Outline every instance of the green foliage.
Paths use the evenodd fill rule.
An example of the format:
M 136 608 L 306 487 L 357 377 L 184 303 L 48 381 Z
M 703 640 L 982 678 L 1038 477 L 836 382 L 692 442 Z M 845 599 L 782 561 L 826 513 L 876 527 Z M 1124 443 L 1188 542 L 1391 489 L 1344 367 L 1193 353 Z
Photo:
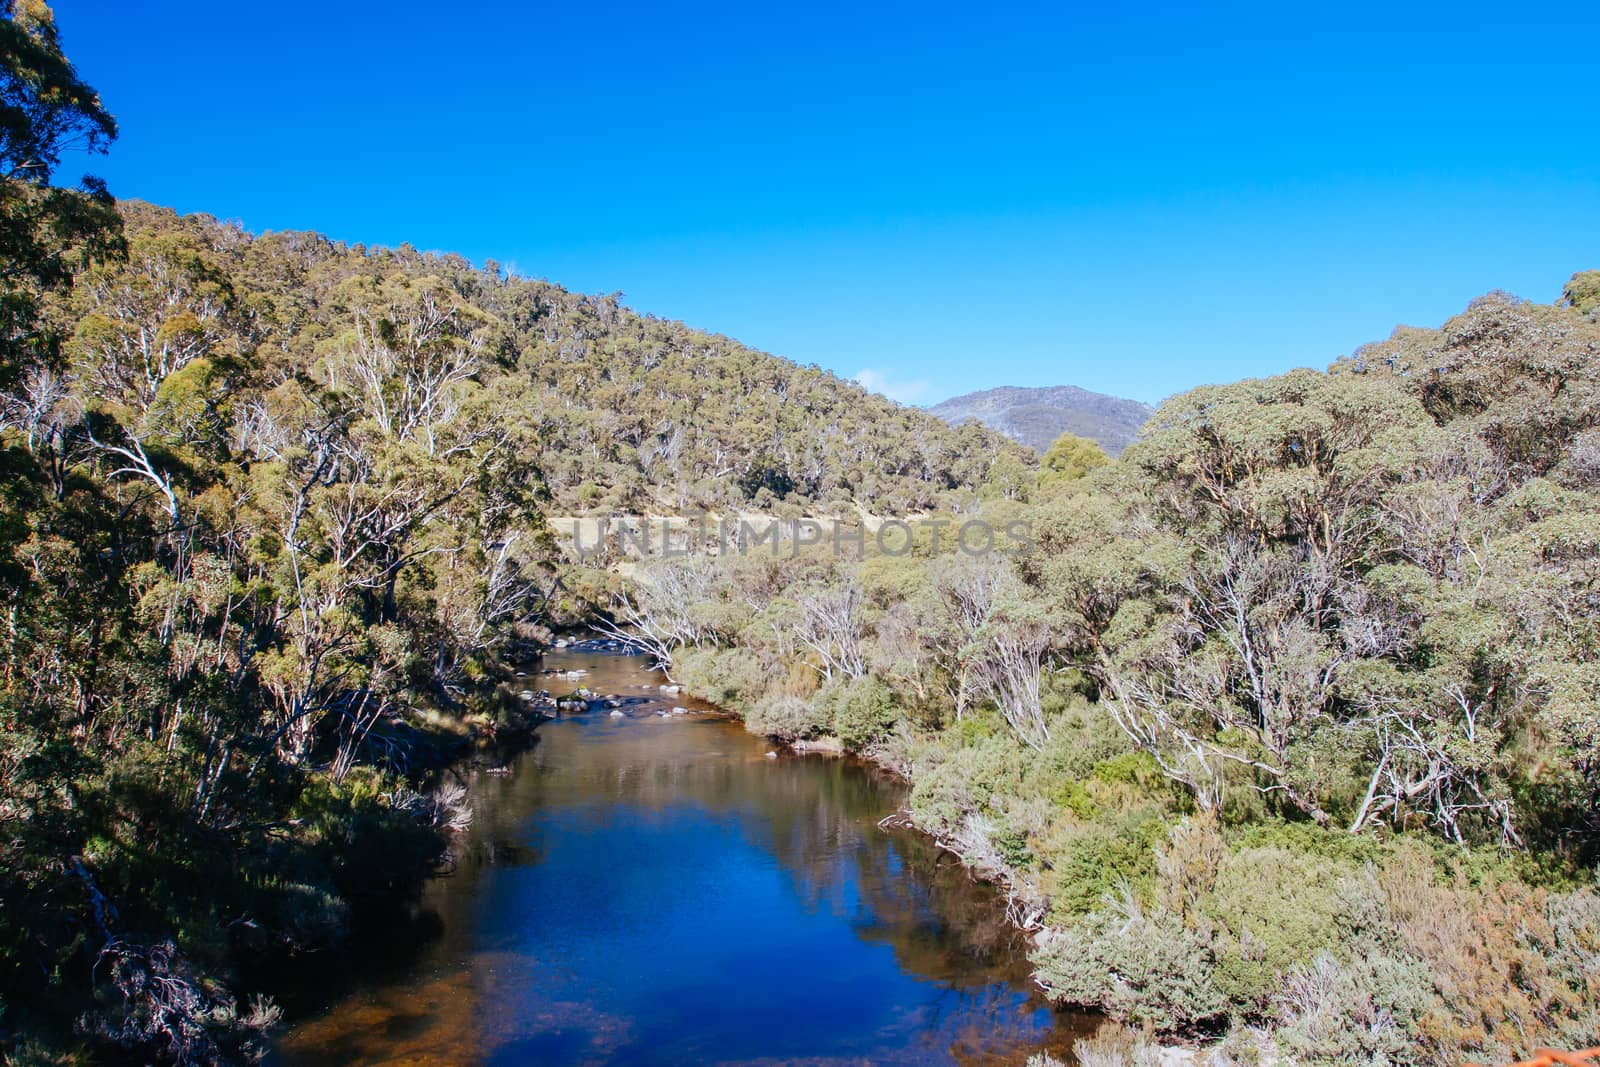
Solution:
M 818 696 L 819 710 L 827 715 L 833 733 L 851 750 L 862 750 L 884 737 L 900 717 L 894 693 L 882 680 L 871 676 L 844 682 L 825 689 Z
M 806 740 L 821 736 L 829 726 L 829 716 L 805 698 L 788 695 L 770 695 L 750 707 L 745 716 L 745 724 L 750 731 L 786 741 Z
M 0 846 L 0 983 L 8 1034 L 29 1034 L 66 1052 L 87 1041 L 103 1059 L 208 1061 L 245 1055 L 271 1011 L 240 1010 L 224 991 L 241 955 L 326 948 L 347 934 L 353 910 L 409 893 L 440 857 L 463 814 L 453 799 L 417 791 L 467 713 L 490 700 L 510 649 L 539 635 L 554 546 L 541 518 L 538 431 L 490 386 L 495 329 L 466 292 L 443 281 L 416 256 L 367 257 L 305 235 L 251 240 L 229 227 L 130 204 L 118 209 L 94 182 L 80 193 L 48 186 L 62 143 L 100 150 L 116 128 L 61 54 L 47 7 L 19 0 L 0 18 L 0 258 L 7 290 L 0 298 L 0 579 L 12 620 L 0 642 L 0 805 L 8 829 Z
M 1149 788 L 1160 780 L 1160 773 L 1155 761 L 1147 752 L 1132 751 L 1123 753 L 1095 764 L 1090 772 L 1092 777 L 1101 782 Z
M 1273 1032 L 1277 1047 L 1306 1067 L 1382 1067 L 1410 1061 L 1415 1046 L 1414 1028 L 1427 1000 L 1429 972 L 1424 963 L 1404 953 L 1393 954 L 1376 946 L 1342 960 L 1325 951 L 1286 976 L 1280 996 L 1279 1027 Z
M 1215 981 L 1230 1002 L 1251 1012 L 1262 1012 L 1281 984 L 1281 975 L 1336 943 L 1340 879 L 1354 875 L 1354 870 L 1310 855 L 1278 849 L 1249 849 L 1229 854 L 1218 869 L 1211 892 L 1199 900 L 1199 911 L 1214 927 Z
M 1116 1020 L 1165 1032 L 1190 1030 L 1215 1022 L 1227 1010 L 1224 996 L 1213 981 L 1206 945 L 1197 934 L 1163 916 L 1147 917 L 1134 905 L 1118 911 L 1099 911 L 1040 938 L 1034 958 L 1039 981 L 1052 996 L 1064 1002 L 1099 1008 Z
M 1040 754 L 1039 771 L 1046 779 L 1046 788 L 1053 788 L 1059 783 L 1090 778 L 1098 767 L 1134 751 L 1128 738 L 1100 709 L 1080 699 L 1070 704 L 1051 720 L 1049 741 Z
M 760 661 L 740 651 L 708 648 L 683 649 L 673 660 L 674 678 L 694 694 L 730 710 L 746 713 L 767 695 L 771 683 Z
M 1574 274 L 1564 286 L 1561 302 L 1581 314 L 1592 315 L 1600 308 L 1600 271 L 1582 271 Z
M 991 734 L 972 744 L 959 747 L 940 763 L 916 777 L 909 801 L 910 809 L 920 824 L 937 836 L 951 838 L 956 836 L 969 815 L 1002 816 L 1004 802 L 1016 792 L 1023 773 L 1025 759 L 1019 746 L 1013 738 L 1000 734 Z
M 1303 821 L 1293 822 L 1277 819 L 1267 819 L 1252 825 L 1241 827 L 1232 837 L 1233 846 L 1242 850 L 1258 849 L 1279 850 L 1306 855 L 1348 866 L 1382 862 L 1392 850 L 1386 843 L 1370 835 L 1355 835 Z M 1460 850 L 1450 850 L 1450 856 L 1460 857 Z
M 1061 828 L 1041 845 L 1050 872 L 1045 884 L 1050 894 L 1050 915 L 1054 921 L 1065 921 L 1100 910 L 1108 899 L 1127 889 L 1142 895 L 1150 891 L 1156 872 L 1156 849 L 1167 837 L 1168 827 L 1162 812 L 1145 806 L 1122 812 L 1100 813 L 1096 823 L 1085 827 Z
M 0 387 L 10 387 L 25 369 L 55 362 L 61 334 L 41 316 L 42 298 L 63 288 L 77 266 L 118 252 L 122 229 L 109 194 L 99 180 L 85 177 L 80 191 L 50 185 L 63 151 L 75 149 L 102 154 L 118 132 L 114 120 L 62 52 L 52 12 L 42 0 L 12 0 L 0 7 L 0 255 L 4 261 L 0 284 Z
M 1027 500 L 1034 477 L 1033 473 L 1021 457 L 1008 452 L 1001 455 L 990 468 L 981 494 L 988 499 Z
M 1041 485 L 1060 485 L 1078 481 L 1094 470 L 1110 462 L 1109 456 L 1094 441 L 1069 433 L 1064 433 L 1053 442 L 1042 458 L 1039 478 Z

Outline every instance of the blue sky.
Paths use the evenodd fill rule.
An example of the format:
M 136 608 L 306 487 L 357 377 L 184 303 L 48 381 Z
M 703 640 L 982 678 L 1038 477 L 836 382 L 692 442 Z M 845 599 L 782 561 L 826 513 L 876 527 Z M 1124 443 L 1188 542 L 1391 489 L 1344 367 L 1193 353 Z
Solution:
M 623 291 L 629 304 L 866 382 L 916 404 L 995 385 L 1071 384 L 1151 401 L 1196 384 L 1321 365 L 1403 323 L 1432 326 L 1492 287 L 1550 301 L 1572 270 L 1600 267 L 1600 141 L 1593 129 L 1600 5 L 1137 5 L 877 4 L 201 3 L 56 0 L 65 48 L 123 126 L 109 157 L 88 162 L 120 194 L 240 221 L 251 229 L 315 229 L 345 240 L 453 251 L 586 291 Z

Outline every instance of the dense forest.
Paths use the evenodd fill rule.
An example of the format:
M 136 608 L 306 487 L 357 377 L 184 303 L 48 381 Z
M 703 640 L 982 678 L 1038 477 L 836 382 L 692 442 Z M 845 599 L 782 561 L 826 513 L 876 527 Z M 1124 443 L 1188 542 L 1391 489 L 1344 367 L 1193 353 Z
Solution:
M 957 506 L 993 477 L 1002 483 L 1025 454 L 982 427 L 953 428 L 812 366 L 804 367 L 674 322 L 638 315 L 620 304 L 620 294 L 587 297 L 542 281 L 508 277 L 494 263 L 480 271 L 458 256 L 344 245 L 307 232 L 250 236 L 238 227 L 135 202 L 120 204 L 128 255 L 82 275 L 62 315 L 75 355 L 99 368 L 95 389 L 153 388 L 164 376 L 191 367 L 198 402 L 212 402 L 218 443 L 238 451 L 243 439 L 220 440 L 243 420 L 276 418 L 275 398 L 308 382 L 338 399 L 319 398 L 400 437 L 427 436 L 435 425 L 492 424 L 517 437 L 493 444 L 532 471 L 544 506 L 564 514 L 587 510 L 655 513 L 785 505 L 845 514 L 860 508 L 895 513 Z
M 1491 293 L 1437 330 L 1403 329 L 1327 369 L 1195 390 L 1167 401 L 1118 462 L 1068 439 L 1053 447 L 1027 500 L 989 500 L 980 516 L 1032 523 L 1032 547 L 1011 559 L 921 548 L 920 558 L 805 556 L 669 561 L 619 606 L 691 689 L 742 711 L 750 728 L 778 737 L 863 751 L 914 782 L 910 817 L 977 869 L 1009 885 L 1015 919 L 1036 931 L 1037 978 L 1061 1002 L 1101 1009 L 1138 1033 L 1223 1038 L 1227 1062 L 1254 1062 L 1263 1042 L 1304 1065 L 1507 1062 L 1537 1045 L 1589 1046 L 1600 1031 L 1600 663 L 1600 273 L 1578 274 L 1554 306 Z
M 1402 330 L 1327 369 L 1196 390 L 1167 401 L 1120 459 L 1066 436 L 1039 460 L 991 431 L 900 407 L 833 376 L 595 298 L 444 255 L 346 245 L 307 233 L 263 234 L 55 182 L 63 151 L 107 149 L 117 125 L 62 53 L 50 12 L 39 0 L 0 1 L 0 578 L 7 606 L 0 666 L 0 1050 L 8 1061 L 234 1062 L 258 1055 L 278 1009 L 238 993 L 242 965 L 335 947 L 438 869 L 469 812 L 444 766 L 473 739 L 514 736 L 535 724 L 510 687 L 510 664 L 566 626 L 618 627 L 664 660 L 676 678 L 773 737 L 867 754 L 913 782 L 910 820 L 1010 891 L 1014 920 L 1036 933 L 1038 980 L 1059 1001 L 1098 1009 L 1142 1034 L 1214 1038 L 1242 1064 L 1263 1040 L 1301 1064 L 1452 1064 L 1600 1034 L 1600 623 L 1600 273 L 1577 274 L 1552 306 L 1492 293 L 1438 330 Z M 843 515 L 926 514 L 1030 525 L 1026 551 L 974 557 L 924 538 L 910 556 L 794 551 L 657 561 L 623 584 L 564 555 L 548 517 L 707 510 Z

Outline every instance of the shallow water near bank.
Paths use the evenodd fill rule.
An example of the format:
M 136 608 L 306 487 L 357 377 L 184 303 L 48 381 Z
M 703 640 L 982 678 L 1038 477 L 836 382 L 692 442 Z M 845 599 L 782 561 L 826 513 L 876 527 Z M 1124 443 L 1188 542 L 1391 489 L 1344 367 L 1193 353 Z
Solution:
M 543 724 L 536 745 L 503 768 L 463 769 L 475 813 L 452 872 L 428 884 L 418 921 L 354 952 L 344 968 L 320 968 L 277 992 L 292 1017 L 272 1056 L 277 1064 L 1021 1064 L 1034 1049 L 1064 1052 L 1092 1023 L 1051 1009 L 1028 982 L 1024 939 L 1005 922 L 1003 899 L 921 835 L 878 826 L 903 803 L 904 786 L 860 762 L 820 756 L 766 755 L 773 747 L 707 706 L 659 691 L 663 678 L 639 657 L 556 651 L 543 667 L 589 672 L 580 679 L 529 676 L 528 685 L 561 694 L 580 686 L 629 699 L 620 718 L 598 709 Z

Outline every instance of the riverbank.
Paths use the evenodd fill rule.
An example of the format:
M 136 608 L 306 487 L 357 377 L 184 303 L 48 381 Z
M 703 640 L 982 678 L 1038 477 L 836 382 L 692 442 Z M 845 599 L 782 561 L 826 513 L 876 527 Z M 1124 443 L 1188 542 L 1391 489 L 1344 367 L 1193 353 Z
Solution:
M 1202 809 L 1146 753 L 1138 751 L 1069 672 L 1044 678 L 1047 739 L 1029 745 L 994 708 L 973 707 L 955 716 L 902 697 L 878 680 L 787 673 L 749 648 L 703 647 L 679 650 L 673 677 L 740 715 L 753 731 L 811 748 L 824 738 L 867 737 L 867 742 L 837 746 L 893 770 L 909 783 L 904 820 L 1009 895 L 1008 918 L 1032 937 L 1033 978 L 1056 1003 L 1099 1012 L 1126 1028 L 1122 1060 L 1136 1063 L 1134 1034 L 1150 1035 L 1169 1058 L 1188 1055 L 1200 1062 L 1334 1064 L 1399 1061 L 1450 1064 L 1461 1047 L 1521 1047 L 1504 1020 L 1535 1016 L 1574 1046 L 1600 1025 L 1600 979 L 1589 962 L 1600 939 L 1600 899 L 1580 876 L 1525 854 L 1450 844 L 1425 835 L 1354 834 L 1273 813 L 1256 791 L 1237 791 L 1221 809 Z
M 1005 919 L 1033 948 L 1039 935 L 1050 932 L 1042 920 L 1048 905 L 1037 883 L 1018 866 L 1008 863 L 986 838 L 981 828 L 966 824 L 964 834 L 920 816 L 912 798 L 926 768 L 927 749 L 906 737 L 852 748 L 836 735 L 800 737 L 786 732 L 769 733 L 761 728 L 761 716 L 753 726 L 746 711 L 714 702 L 713 697 L 729 700 L 729 688 L 699 680 L 698 665 L 675 677 L 697 679 L 683 682 L 687 692 L 712 704 L 756 734 L 798 755 L 816 755 L 861 761 L 905 784 L 905 803 L 879 823 L 881 829 L 901 828 L 925 837 L 941 851 L 956 858 L 972 879 L 994 887 L 1005 897 Z M 1108 1022 L 1074 1043 L 1074 1055 L 1097 1067 L 1230 1067 L 1242 1061 L 1257 1067 L 1271 1067 L 1280 1061 L 1271 1039 L 1255 1036 L 1234 1039 L 1232 1048 L 1222 1039 L 1184 1044 L 1155 1042 L 1139 1032 Z M 1046 1056 L 1029 1059 L 1030 1066 L 1053 1067 L 1063 1061 Z M 1043 993 L 1047 991 L 1030 966 L 1030 979 Z M 1249 1058 L 1235 1059 L 1249 1044 Z
M 924 836 L 940 850 L 956 858 L 973 879 L 993 886 L 1006 897 L 1005 918 L 1036 949 L 1038 940 L 1053 935 L 1044 921 L 1049 903 L 1034 876 L 1006 860 L 990 839 L 990 831 L 968 819 L 954 833 L 912 802 L 918 785 L 926 780 L 928 749 L 905 736 L 852 750 L 837 736 L 800 738 L 766 735 L 768 740 L 800 755 L 817 755 L 860 760 L 906 784 L 906 803 L 879 823 L 881 828 L 899 827 Z M 1276 1067 L 1282 1060 L 1276 1044 L 1265 1031 L 1244 1032 L 1182 1043 L 1153 1040 L 1147 1030 L 1131 1029 L 1108 1020 L 1074 1043 L 1074 1060 L 1065 1061 L 1046 1056 L 1030 1058 L 1028 1067 L 1055 1067 L 1068 1061 L 1098 1067 Z M 1032 967 L 1029 979 L 1045 993 L 1049 990 Z M 747 717 L 735 709 L 721 709 L 750 728 Z

